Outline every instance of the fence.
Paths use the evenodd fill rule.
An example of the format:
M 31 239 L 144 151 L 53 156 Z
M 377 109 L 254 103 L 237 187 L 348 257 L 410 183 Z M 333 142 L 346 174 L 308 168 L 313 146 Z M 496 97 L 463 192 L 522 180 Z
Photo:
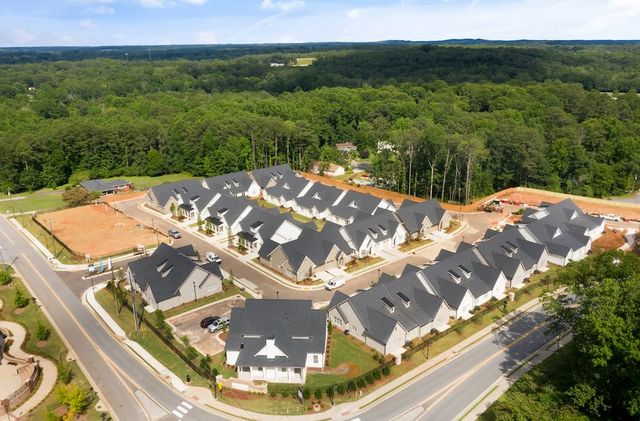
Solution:
M 195 357 L 191 358 L 173 342 L 173 339 L 169 338 L 164 334 L 152 323 L 145 317 L 145 311 L 136 312 L 140 322 L 144 324 L 149 329 L 165 344 L 196 373 L 205 379 L 214 382 L 219 371 L 214 367 L 210 367 L 207 362 L 205 365 L 205 357 L 195 349 L 194 350 Z M 133 314 L 133 309 L 126 295 L 122 294 L 116 294 L 116 296 L 122 305 L 126 308 Z M 194 359 L 200 359 L 200 364 L 195 364 Z M 116 288 L 115 286 L 110 288 Z
M 30 395 L 36 388 L 41 372 L 41 368 L 38 362 L 31 359 L 33 366 L 33 370 L 27 380 L 17 389 L 6 398 L 0 402 L 0 415 L 3 415 L 20 406 Z

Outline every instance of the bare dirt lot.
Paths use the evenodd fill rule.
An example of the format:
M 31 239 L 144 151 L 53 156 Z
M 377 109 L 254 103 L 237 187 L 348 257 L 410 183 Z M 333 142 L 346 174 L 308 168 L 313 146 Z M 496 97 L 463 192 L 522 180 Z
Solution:
M 118 211 L 106 203 L 101 203 L 41 214 L 36 217 L 37 221 L 47 230 L 52 229 L 55 237 L 74 253 L 81 256 L 89 255 L 93 258 L 111 256 L 133 250 L 137 245 L 156 246 L 156 234 L 152 229 Z M 158 232 L 159 241 L 168 242 L 167 237 Z
M 201 328 L 199 322 L 207 316 L 229 316 L 231 312 L 231 307 L 243 307 L 245 298 L 240 295 L 227 298 L 227 299 L 207 305 L 194 311 L 167 319 L 167 322 L 175 328 L 173 335 L 180 339 L 186 335 L 189 339 L 190 343 L 199 351 L 205 355 L 214 355 L 224 350 L 224 342 L 220 336 L 223 332 L 211 333 L 206 329 Z

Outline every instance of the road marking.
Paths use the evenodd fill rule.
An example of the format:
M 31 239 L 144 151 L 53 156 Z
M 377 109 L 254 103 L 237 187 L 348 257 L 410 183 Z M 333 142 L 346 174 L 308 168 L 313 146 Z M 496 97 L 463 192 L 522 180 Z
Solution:
M 183 406 L 190 410 L 193 409 L 193 406 L 187 402 L 186 401 L 182 401 L 181 404 Z
M 183 408 L 183 407 L 179 405 L 178 407 L 177 405 L 177 409 L 184 414 L 188 414 L 186 413 L 190 410 Z
M 184 415 L 176 410 L 173 410 L 172 413 L 177 417 L 180 419 L 183 418 Z
M 116 364 L 104 353 L 101 350 L 89 335 L 84 328 L 57 294 L 41 272 L 38 270 L 25 253 L 21 253 L 22 260 L 26 262 L 40 279 L 45 286 L 51 291 L 53 297 L 59 302 L 61 306 L 86 337 L 88 341 L 101 356 L 108 368 L 111 367 L 111 372 L 118 378 L 134 399 L 139 405 L 142 412 L 148 421 L 150 419 L 149 415 L 135 393 L 126 383 L 120 374 L 116 370 Z M 61 329 L 57 328 L 57 324 L 52 317 L 49 317 L 58 331 L 65 339 L 66 344 L 71 352 L 73 349 L 68 341 L 61 332 Z M 25 277 L 21 275 L 25 283 L 27 282 Z M 137 384 L 132 381 L 132 383 Z
M 0 234 L 1 232 L 3 236 L 7 238 L 7 242 L 8 240 L 10 243 L 15 245 L 15 243 L 9 235 L 7 235 L 5 231 L 1 228 L 0 229 Z

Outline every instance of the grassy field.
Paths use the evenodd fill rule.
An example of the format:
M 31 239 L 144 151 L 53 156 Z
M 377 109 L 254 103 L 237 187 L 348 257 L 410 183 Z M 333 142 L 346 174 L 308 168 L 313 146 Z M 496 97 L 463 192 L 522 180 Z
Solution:
M 124 179 L 132 183 L 136 190 L 145 190 L 158 185 L 167 183 L 171 183 L 187 179 L 192 178 L 191 174 L 187 173 L 178 173 L 176 174 L 169 174 L 155 177 L 145 176 L 129 176 L 115 177 L 104 179 L 107 180 Z
M 450 233 L 456 230 L 457 229 L 461 226 L 461 222 L 455 219 L 451 219 L 450 224 L 450 225 L 445 231 L 445 233 Z
M 10 196 L 4 195 L 0 195 L 0 213 L 16 213 L 29 212 L 43 210 L 52 210 L 62 208 L 66 206 L 65 202 L 62 199 L 62 190 L 43 189 L 32 193 L 21 193 Z M 24 199 L 14 199 L 17 197 L 24 197 Z
M 105 288 L 96 293 L 96 299 L 100 304 L 126 333 L 129 338 L 137 342 L 159 361 L 180 378 L 184 381 L 187 375 L 191 375 L 192 384 L 198 386 L 208 387 L 207 381 L 194 371 L 181 359 L 153 332 L 142 323 L 139 332 L 135 332 L 133 314 L 127 308 L 123 307 L 118 315 L 112 293 Z M 173 341 L 178 346 L 182 346 L 177 341 Z
M 20 288 L 30 298 L 28 291 L 21 280 L 15 279 L 11 286 L 0 286 L 0 319 L 22 324 L 27 332 L 27 338 L 22 347 L 27 353 L 41 356 L 57 364 L 62 359 L 66 358 L 67 350 L 62 340 L 45 315 L 32 300 L 18 315 L 14 301 L 16 288 Z M 34 420 L 44 420 L 48 411 L 57 410 L 60 406 L 56 399 L 55 393 L 51 393 L 35 408 L 27 415 L 27 419 Z M 74 362 L 69 365 L 74 374 L 70 384 L 76 385 L 84 389 L 90 389 L 90 384 L 77 364 Z M 39 343 L 34 333 L 37 328 L 38 324 L 42 324 L 51 331 L 49 338 L 43 343 Z M 100 413 L 93 408 L 97 402 L 95 396 L 84 419 L 91 421 L 96 421 L 101 419 Z M 63 384 L 61 382 L 57 382 L 53 389 Z
M 373 357 L 372 350 L 359 341 L 352 337 L 346 335 L 338 329 L 334 329 L 331 336 L 329 358 L 329 368 L 335 369 L 342 365 L 346 365 L 350 366 L 350 370 L 349 375 L 317 373 L 311 373 L 307 375 L 306 387 L 313 389 L 320 387 L 326 387 L 334 383 L 344 381 L 351 377 L 368 372 L 376 368 L 380 364 Z
M 21 215 L 14 218 L 24 227 L 42 244 L 62 263 L 67 264 L 78 264 L 85 263 L 85 258 L 74 254 L 55 238 L 52 239 L 51 235 L 39 225 L 33 221 L 30 215 Z

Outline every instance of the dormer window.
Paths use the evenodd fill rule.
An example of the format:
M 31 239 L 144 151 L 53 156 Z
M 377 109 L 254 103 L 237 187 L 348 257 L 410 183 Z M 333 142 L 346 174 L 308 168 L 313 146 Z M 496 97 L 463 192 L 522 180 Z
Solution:
M 290 190 L 290 187 L 288 183 L 286 183 L 283 185 L 283 189 Z
M 186 187 L 182 187 L 182 190 L 185 192 L 183 193 L 188 193 L 188 191 Z
M 460 283 L 461 279 L 461 275 L 456 272 L 453 270 L 449 270 L 448 272 L 449 274 L 456 283 Z
M 224 181 L 225 188 L 227 188 L 227 189 L 231 187 L 231 185 L 228 181 Z
M 400 292 L 398 292 L 397 295 L 401 300 L 406 308 L 409 308 L 410 306 L 411 301 L 404 293 Z
M 169 261 L 165 259 L 157 265 L 157 270 L 158 272 L 162 272 L 162 270 L 164 267 L 168 262 Z
M 506 241 L 506 244 L 512 249 L 514 253 L 517 253 L 518 249 L 518 248 L 515 244 L 510 241 Z
M 349 207 L 353 208 L 358 209 L 358 207 L 355 201 L 352 201 L 349 205 Z
M 174 267 L 175 266 L 170 264 L 165 267 L 164 267 L 160 273 L 163 278 L 167 276 L 171 271 Z
M 217 212 L 218 216 L 222 216 L 229 211 L 228 210 L 227 208 L 222 208 Z
M 386 297 L 382 297 L 381 300 L 385 305 L 387 309 L 390 313 L 393 313 L 395 309 L 395 304 L 393 304 L 393 302 Z
M 559 228 L 557 229 L 556 230 L 553 235 L 553 238 L 555 238 L 561 235 L 562 235 L 562 233 L 560 229 Z
M 378 235 L 377 231 L 373 228 L 371 226 L 368 230 L 371 236 L 375 239 L 377 239 Z
M 379 224 L 377 226 L 380 230 L 383 235 L 386 235 L 388 231 L 387 230 L 385 227 Z
M 237 187 L 239 186 L 239 182 L 238 181 L 234 179 L 233 182 L 234 186 Z
M 313 195 L 313 199 L 317 200 L 321 200 L 321 198 L 319 194 L 320 193 L 316 193 Z
M 175 194 L 178 195 L 181 193 L 176 189 L 174 189 L 176 188 L 172 189 Z
M 470 278 L 471 274 L 471 270 L 470 270 L 466 267 L 462 265 L 459 265 L 458 267 L 461 271 L 462 273 L 467 279 Z
M 574 211 L 571 216 L 570 219 L 570 220 L 574 220 L 573 219 L 578 217 L 578 215 L 576 211 Z
M 504 245 L 500 245 L 500 247 L 505 253 L 508 257 L 512 257 L 513 253 L 513 251 L 508 247 Z

